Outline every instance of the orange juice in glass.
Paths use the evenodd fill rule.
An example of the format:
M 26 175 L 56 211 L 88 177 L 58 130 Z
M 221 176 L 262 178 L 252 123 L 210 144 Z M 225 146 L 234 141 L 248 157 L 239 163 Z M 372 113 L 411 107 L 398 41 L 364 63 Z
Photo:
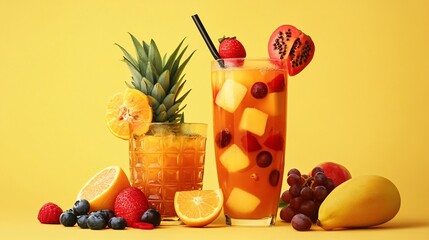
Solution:
M 130 178 L 132 186 L 137 187 L 143 191 L 148 199 L 150 206 L 155 208 L 160 212 L 164 223 L 171 222 L 175 222 L 179 223 L 174 207 L 174 196 L 177 191 L 198 190 L 202 190 L 203 183 L 207 124 L 201 123 L 150 123 L 149 130 L 145 134 L 135 133 L 131 130 L 129 145 Z
M 215 150 L 218 181 L 224 195 L 224 211 L 227 224 L 239 226 L 269 226 L 275 224 L 283 175 L 284 166 L 286 131 L 287 83 L 287 72 L 285 64 L 279 60 L 261 59 L 226 59 L 212 62 L 211 76 L 212 80 Z

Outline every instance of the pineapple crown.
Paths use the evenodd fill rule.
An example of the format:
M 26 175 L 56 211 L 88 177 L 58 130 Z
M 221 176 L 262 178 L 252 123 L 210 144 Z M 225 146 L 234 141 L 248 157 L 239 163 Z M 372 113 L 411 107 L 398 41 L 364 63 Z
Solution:
M 193 55 L 194 51 L 182 62 L 181 61 L 188 47 L 186 45 L 181 51 L 181 47 L 185 39 L 183 39 L 169 57 L 165 54 L 162 58 L 154 40 L 151 39 L 150 44 L 143 41 L 141 42 L 129 32 L 134 45 L 137 57 L 135 58 L 124 48 L 118 44 L 116 44 L 122 51 L 124 55 L 123 60 L 129 68 L 131 73 L 131 83 L 126 82 L 127 86 L 141 91 L 148 96 L 150 104 L 153 110 L 153 117 L 152 122 L 184 122 L 184 117 L 183 110 L 186 106 L 180 106 L 191 90 L 190 89 L 181 96 L 179 96 L 187 80 L 184 80 L 185 74 L 182 74 L 185 67 Z

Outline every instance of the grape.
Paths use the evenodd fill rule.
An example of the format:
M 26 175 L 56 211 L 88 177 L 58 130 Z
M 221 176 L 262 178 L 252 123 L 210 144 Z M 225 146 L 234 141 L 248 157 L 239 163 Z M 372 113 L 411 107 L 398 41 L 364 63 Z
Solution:
M 300 196 L 300 192 L 302 188 L 300 185 L 293 185 L 289 188 L 289 192 L 292 197 L 296 197 Z
M 291 222 L 292 219 L 296 213 L 295 212 L 292 208 L 288 206 L 289 207 L 283 207 L 280 212 L 280 218 L 286 222 Z
M 310 175 L 305 174 L 301 174 L 299 170 L 295 168 L 290 169 L 288 172 L 287 182 L 290 186 L 289 189 L 283 192 L 281 197 L 284 202 L 289 204 L 288 206 L 281 209 L 280 216 L 281 219 L 287 222 L 291 222 L 293 227 L 298 231 L 310 230 L 312 222 L 316 223 L 318 218 L 318 213 L 320 205 L 332 190 L 336 187 L 332 179 L 327 177 L 322 168 L 316 166 L 312 171 Z
M 220 148 L 223 148 L 227 146 L 231 142 L 232 136 L 229 130 L 228 129 L 224 129 L 216 135 L 215 141 Z
M 336 187 L 334 181 L 330 178 L 328 178 L 326 182 L 325 186 L 327 189 L 329 194 L 335 187 Z
M 324 172 L 322 168 L 320 167 L 316 167 L 312 170 L 311 175 L 312 176 L 314 177 L 316 174 L 316 173 L 321 172 L 323 173 Z
M 298 169 L 294 168 L 293 168 L 289 170 L 287 176 L 292 175 L 290 174 L 295 174 L 299 176 L 301 175 L 300 171 Z
M 325 186 L 316 186 L 314 189 L 314 198 L 316 201 L 320 201 L 321 202 L 327 197 L 328 193 L 328 192 Z
M 303 214 L 297 214 L 292 218 L 291 223 L 292 227 L 296 230 L 301 231 L 305 231 L 310 230 L 312 223 L 311 219 L 307 216 Z
M 289 190 L 287 190 L 283 192 L 281 196 L 282 201 L 286 203 L 289 203 L 291 198 L 291 196 L 289 192 Z
M 296 198 L 292 198 L 290 201 L 289 206 L 293 208 L 294 209 L 298 210 L 300 208 L 301 204 L 303 201 L 301 197 L 294 197 Z
M 305 200 L 312 200 L 313 198 L 313 191 L 310 187 L 306 186 L 307 187 L 303 187 L 300 192 L 301 197 Z
M 287 178 L 287 182 L 289 185 L 290 186 L 297 185 L 301 185 L 301 177 L 299 175 L 295 174 L 290 174 Z
M 267 94 L 268 92 L 268 88 L 266 84 L 262 82 L 256 82 L 251 88 L 251 92 L 252 96 L 258 99 L 264 98 Z
M 259 167 L 264 168 L 268 167 L 272 162 L 272 156 L 270 152 L 266 151 L 262 151 L 257 155 L 256 160 L 256 162 Z
M 307 216 L 312 216 L 316 215 L 318 211 L 318 207 L 316 203 L 314 201 L 310 200 L 302 202 L 298 211 L 299 211 L 299 213 L 305 214 Z
M 326 183 L 327 179 L 326 175 L 322 172 L 317 172 L 313 177 L 313 179 L 315 186 L 324 186 Z
M 312 181 L 312 177 L 306 174 L 303 174 L 301 177 L 302 181 L 302 185 L 305 186 L 311 186 Z

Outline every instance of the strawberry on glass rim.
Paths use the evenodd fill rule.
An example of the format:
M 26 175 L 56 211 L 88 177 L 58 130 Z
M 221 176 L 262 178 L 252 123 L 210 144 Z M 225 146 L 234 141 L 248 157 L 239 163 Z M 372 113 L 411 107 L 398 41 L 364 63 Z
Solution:
M 219 52 L 220 57 L 225 61 L 225 59 L 232 59 L 225 62 L 229 66 L 239 67 L 243 65 L 243 60 L 241 59 L 239 60 L 234 58 L 245 58 L 246 56 L 246 51 L 243 45 L 234 35 L 234 37 L 230 37 L 222 36 L 224 37 L 218 39 L 219 43 L 220 43 L 218 52 Z

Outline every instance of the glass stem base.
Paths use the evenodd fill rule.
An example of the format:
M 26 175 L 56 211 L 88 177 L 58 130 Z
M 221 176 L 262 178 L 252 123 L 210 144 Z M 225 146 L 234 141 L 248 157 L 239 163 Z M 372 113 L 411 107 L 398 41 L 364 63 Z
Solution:
M 270 216 L 265 218 L 257 219 L 243 219 L 231 218 L 230 216 L 226 215 L 225 216 L 226 220 L 226 224 L 230 226 L 245 226 L 247 227 L 252 226 L 256 227 L 265 226 L 273 226 L 275 223 L 275 216 Z

